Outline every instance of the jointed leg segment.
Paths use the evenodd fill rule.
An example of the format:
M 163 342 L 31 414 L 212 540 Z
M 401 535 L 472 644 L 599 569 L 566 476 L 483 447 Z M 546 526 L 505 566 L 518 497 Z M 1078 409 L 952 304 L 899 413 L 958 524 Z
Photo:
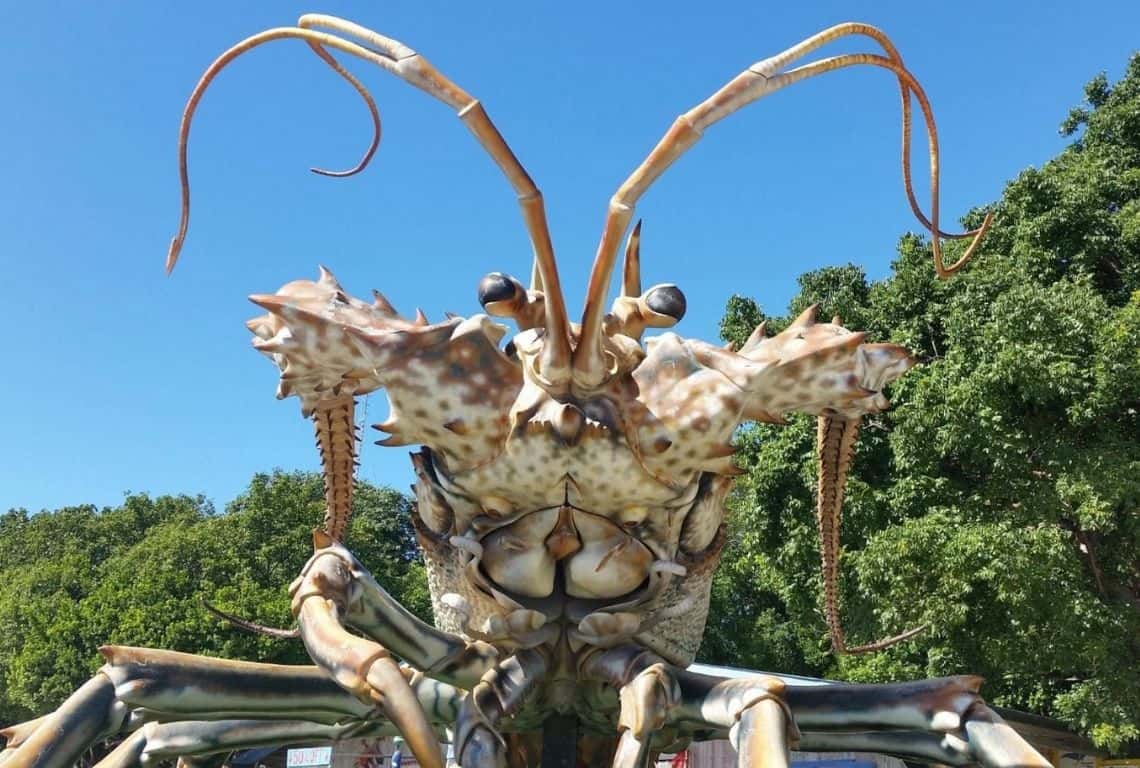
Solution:
M 284 745 L 315 741 L 332 741 L 347 737 L 382 732 L 382 725 L 378 722 L 361 722 L 330 725 L 306 721 L 274 720 L 218 720 L 214 721 L 179 721 L 167 723 L 150 722 L 135 731 L 94 767 L 97 768 L 132 768 L 151 765 L 157 761 L 175 758 L 225 755 L 233 751 L 263 746 Z
M 91 743 L 117 732 L 126 721 L 129 710 L 124 704 L 116 699 L 114 685 L 105 674 L 100 673 L 83 685 L 54 712 L 43 718 L 36 724 L 29 723 L 23 739 L 3 762 L 7 768 L 70 768 Z
M 315 535 L 316 552 L 302 570 L 302 574 L 291 586 L 294 613 L 299 615 L 310 598 L 317 597 L 331 601 L 339 612 L 334 620 L 350 625 L 430 677 L 463 688 L 471 688 L 498 661 L 499 653 L 490 645 L 481 641 L 472 641 L 442 631 L 418 619 L 386 592 L 346 548 L 319 533 Z
M 742 767 L 784 768 L 788 763 L 788 749 L 798 738 L 795 723 L 783 698 L 785 686 L 779 679 L 763 676 L 737 680 L 725 680 L 687 672 L 669 665 L 654 654 L 632 645 L 600 652 L 586 659 L 581 670 L 584 677 L 606 681 L 619 689 L 621 705 L 619 726 L 622 731 L 613 768 L 643 768 L 649 765 L 651 756 L 686 732 L 713 731 L 728 735 L 737 747 L 739 763 Z
M 199 755 L 290 738 L 340 737 L 361 729 L 377 729 L 379 733 L 396 733 L 396 728 L 377 716 L 376 708 L 345 692 L 320 669 L 217 659 L 167 651 L 111 646 L 101 649 L 108 663 L 53 714 L 10 730 L 6 734 L 11 740 L 3 763 L 11 768 L 62 768 L 73 765 L 91 743 L 116 734 L 131 733 L 130 744 L 116 751 L 107 765 L 130 764 L 153 755 Z M 418 705 L 439 728 L 454 721 L 461 693 L 450 685 L 418 677 L 411 682 Z
M 419 621 L 384 592 L 348 551 L 322 534 L 316 534 L 317 550 L 291 588 L 293 610 L 299 622 L 301 636 L 311 659 L 349 693 L 378 707 L 397 727 L 421 765 L 442 768 L 443 762 L 435 732 L 409 684 L 414 674 L 394 661 L 388 648 L 398 649 L 410 662 L 439 676 L 446 676 L 468 686 L 494 662 L 497 653 L 487 644 L 468 642 L 435 629 Z M 347 631 L 348 624 L 368 634 L 364 639 Z
M 959 765 L 977 762 L 989 768 L 1046 768 L 1050 764 L 984 704 L 978 693 L 980 678 L 959 677 L 885 685 L 834 684 L 814 686 L 794 685 L 766 676 L 729 679 L 693 673 L 673 667 L 641 648 L 626 646 L 596 653 L 585 660 L 580 671 L 585 678 L 603 680 L 619 689 L 621 697 L 620 725 L 622 732 L 614 768 L 641 768 L 662 738 L 672 738 L 671 733 L 714 733 L 729 737 L 737 748 L 740 766 L 784 766 L 790 745 L 817 751 L 871 751 Z
M 455 751 L 463 768 L 505 768 L 507 761 L 507 743 L 498 729 L 504 719 L 516 713 L 526 697 L 543 678 L 547 672 L 548 660 L 544 653 L 536 649 L 523 649 L 503 660 L 485 673 L 463 701 L 456 720 L 454 741 Z

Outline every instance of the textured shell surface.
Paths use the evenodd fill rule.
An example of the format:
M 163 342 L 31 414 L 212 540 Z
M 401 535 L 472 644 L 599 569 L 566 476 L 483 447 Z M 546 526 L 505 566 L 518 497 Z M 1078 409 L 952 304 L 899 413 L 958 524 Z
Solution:
M 422 315 L 404 320 L 379 293 L 371 304 L 349 296 L 326 269 L 316 281 L 294 281 L 275 294 L 252 297 L 269 314 L 250 320 L 255 345 L 281 369 L 279 396 L 297 395 L 306 413 L 319 411 L 323 403 L 385 389 L 391 416 L 376 427 L 389 435 L 381 444 L 424 446 L 412 459 L 416 470 L 417 523 L 428 566 L 437 619 L 446 629 L 506 646 L 531 646 L 569 640 L 572 645 L 608 646 L 633 639 L 678 662 L 691 662 L 703 627 L 711 579 L 722 546 L 723 501 L 734 476 L 732 434 L 745 420 L 777 420 L 788 411 L 860 415 L 886 406 L 880 389 L 912 364 L 906 352 L 897 346 L 872 344 L 836 323 L 819 323 L 812 309 L 771 339 L 761 329 L 737 352 L 668 332 L 641 342 L 641 328 L 608 314 L 598 350 L 605 374 L 586 384 L 549 376 L 548 336 L 544 327 L 525 327 L 508 339 L 507 329 L 484 314 L 430 323 Z M 582 345 L 580 327 L 572 326 L 569 341 L 574 350 Z

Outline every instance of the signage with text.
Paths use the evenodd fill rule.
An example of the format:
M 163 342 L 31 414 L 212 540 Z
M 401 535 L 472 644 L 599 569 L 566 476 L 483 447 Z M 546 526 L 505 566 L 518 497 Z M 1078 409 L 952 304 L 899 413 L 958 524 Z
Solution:
M 328 768 L 331 764 L 332 746 L 297 748 L 287 750 L 287 768 Z

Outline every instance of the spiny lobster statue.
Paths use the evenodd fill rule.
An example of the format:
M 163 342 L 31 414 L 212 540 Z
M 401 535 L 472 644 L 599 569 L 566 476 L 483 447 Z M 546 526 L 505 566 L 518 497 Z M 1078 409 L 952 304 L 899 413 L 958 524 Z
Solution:
M 786 766 L 789 748 L 876 751 L 942 764 L 1050 765 L 982 702 L 978 678 L 960 677 L 886 685 L 799 686 L 768 675 L 727 679 L 688 672 L 704 629 L 712 577 L 724 540 L 724 500 L 734 477 L 732 433 L 748 419 L 775 422 L 791 411 L 819 416 L 820 467 L 819 516 L 828 620 L 836 652 L 870 650 L 912 634 L 848 650 L 838 622 L 835 563 L 842 488 L 860 418 L 886 407 L 882 388 L 913 364 L 908 352 L 893 344 L 870 344 L 837 322 L 819 323 L 811 309 L 770 339 L 761 328 L 737 351 L 667 333 L 641 343 L 645 329 L 672 327 L 685 312 L 685 298 L 675 285 L 640 287 L 638 229 L 627 240 L 621 292 L 607 313 L 603 305 L 619 250 L 639 197 L 710 125 L 762 96 L 814 75 L 863 63 L 888 70 L 898 78 L 904 111 L 904 177 L 912 209 L 931 233 L 937 272 L 945 277 L 965 261 L 944 268 L 939 238 L 982 234 L 947 235 L 939 231 L 937 143 L 928 101 L 889 40 L 872 26 L 839 25 L 750 67 L 678 120 L 610 201 L 580 324 L 569 323 L 540 194 L 480 105 L 410 48 L 352 23 L 310 14 L 293 27 L 268 30 L 233 47 L 210 66 L 190 98 L 180 130 L 183 219 L 167 263 L 173 267 L 185 235 L 189 210 L 185 150 L 193 109 L 216 73 L 236 56 L 271 39 L 300 38 L 358 89 L 373 115 L 375 137 L 361 169 L 377 145 L 380 118 L 368 92 L 331 56 L 330 49 L 368 60 L 450 105 L 505 174 L 518 196 L 535 255 L 531 287 L 493 272 L 478 287 L 484 314 L 435 322 L 403 319 L 379 293 L 370 304 L 346 294 L 328 271 L 251 299 L 268 313 L 250 321 L 255 346 L 281 369 L 278 397 L 296 396 L 315 427 L 326 483 L 327 515 L 312 557 L 290 588 L 299 633 L 315 666 L 295 667 L 222 660 L 159 650 L 105 646 L 106 666 L 53 714 L 6 730 L 5 768 L 70 766 L 94 739 L 126 736 L 99 766 L 127 766 L 178 757 L 186 764 L 215 763 L 237 748 L 399 732 L 423 766 L 443 766 L 439 740 L 446 733 L 463 768 L 572 764 L 575 756 L 557 753 L 553 723 L 571 724 L 579 764 L 635 768 L 695 740 L 731 737 L 743 766 Z M 354 399 L 383 388 L 391 402 L 385 445 L 415 445 L 416 528 L 426 562 L 437 626 L 422 623 L 392 599 L 341 542 L 351 515 L 355 456 Z M 924 111 L 931 151 L 932 209 L 928 221 L 914 199 L 908 169 L 911 95 Z M 788 69 L 791 63 L 838 37 L 869 36 L 883 52 L 840 55 Z M 503 345 L 507 329 L 487 316 L 510 318 L 519 330 Z

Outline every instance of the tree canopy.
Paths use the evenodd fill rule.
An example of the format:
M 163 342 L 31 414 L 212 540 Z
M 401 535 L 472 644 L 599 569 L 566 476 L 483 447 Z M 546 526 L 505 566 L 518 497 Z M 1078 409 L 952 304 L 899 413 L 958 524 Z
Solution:
M 992 209 L 996 223 L 971 264 L 949 281 L 935 279 L 928 241 L 911 235 L 902 238 L 890 277 L 873 283 L 853 264 L 803 274 L 787 315 L 768 318 L 777 330 L 811 302 L 876 340 L 901 343 L 921 362 L 893 387 L 894 409 L 866 420 L 850 480 L 842 526 L 844 619 L 853 643 L 927 624 L 921 636 L 876 655 L 834 657 L 827 645 L 814 515 L 814 418 L 796 418 L 790 426 L 751 425 L 738 434 L 745 474 L 732 501 L 734 537 L 720 573 L 702 658 L 711 661 L 867 681 L 975 672 L 988 678 L 983 693 L 994 703 L 1059 717 L 1107 748 L 1140 737 L 1140 62 L 1137 55 L 1114 87 L 1101 75 L 1086 88 L 1085 101 L 1061 126 L 1074 141 L 1053 160 L 1012 180 Z M 741 343 L 765 315 L 755 301 L 738 295 L 729 301 L 721 328 L 724 339 Z M 974 210 L 963 223 L 977 227 L 986 210 Z
M 0 723 L 16 722 L 52 710 L 103 663 L 96 650 L 102 644 L 128 644 L 278 663 L 309 663 L 300 641 L 282 641 L 238 631 L 205 610 L 204 599 L 231 613 L 271 626 L 290 626 L 288 587 L 312 552 L 311 528 L 323 518 L 324 494 L 319 474 L 278 472 L 254 477 L 248 489 L 220 515 L 202 497 L 129 495 L 119 507 L 100 510 L 87 505 L 34 514 L 17 509 L 0 516 Z M 355 494 L 355 514 L 348 540 L 357 554 L 396 598 L 420 615 L 430 619 L 430 601 L 409 518 L 411 502 L 401 493 L 360 483 Z

